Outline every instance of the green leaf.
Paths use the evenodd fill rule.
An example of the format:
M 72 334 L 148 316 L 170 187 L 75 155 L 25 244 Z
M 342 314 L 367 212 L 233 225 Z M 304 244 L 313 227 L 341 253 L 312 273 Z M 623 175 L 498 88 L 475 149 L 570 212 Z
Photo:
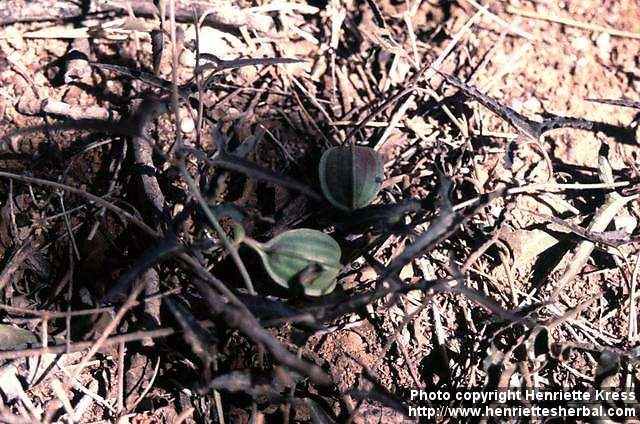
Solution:
M 365 207 L 375 198 L 381 188 L 384 176 L 382 161 L 374 150 L 368 147 L 353 146 L 341 146 L 330 148 L 322 155 L 319 166 L 319 177 L 322 191 L 329 202 L 337 208 L 349 212 Z
M 244 240 L 247 244 L 259 253 L 266 271 L 276 283 L 286 288 L 290 288 L 295 284 L 300 283 L 306 295 L 313 296 L 320 296 L 330 293 L 335 288 L 336 280 L 341 268 L 340 260 L 341 254 L 340 246 L 334 239 L 320 231 L 309 229 L 295 229 L 283 233 L 263 244 L 250 239 Z

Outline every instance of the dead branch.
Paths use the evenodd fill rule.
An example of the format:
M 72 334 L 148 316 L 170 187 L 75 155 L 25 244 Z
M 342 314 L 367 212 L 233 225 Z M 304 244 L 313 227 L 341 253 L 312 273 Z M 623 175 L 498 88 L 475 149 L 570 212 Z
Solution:
M 10 25 L 18 22 L 69 21 L 84 17 L 99 16 L 127 16 L 129 12 L 129 5 L 134 14 L 138 17 L 157 19 L 160 14 L 153 1 L 145 0 L 131 0 L 119 5 L 115 2 L 92 2 L 88 11 L 84 11 L 81 5 L 70 2 L 60 2 L 52 4 L 43 0 L 34 0 L 16 7 L 7 6 L 0 9 L 0 25 Z M 253 13 L 237 6 L 231 1 L 217 0 L 213 2 L 178 0 L 176 4 L 176 21 L 186 23 L 193 23 L 193 8 L 197 11 L 197 16 L 204 16 L 203 20 L 207 25 L 238 28 L 242 26 L 264 32 L 270 32 L 273 27 L 273 21 L 270 16 Z

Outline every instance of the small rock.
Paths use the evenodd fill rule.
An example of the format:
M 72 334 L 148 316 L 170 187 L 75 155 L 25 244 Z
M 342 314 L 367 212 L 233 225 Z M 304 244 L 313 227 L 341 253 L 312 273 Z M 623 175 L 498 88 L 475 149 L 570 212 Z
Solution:
M 102 120 L 106 120 L 109 118 L 110 114 L 108 110 L 98 106 L 91 106 L 85 107 L 78 105 L 73 105 L 64 102 L 46 99 L 41 102 L 41 107 L 43 112 L 50 114 L 68 117 L 75 120 L 87 119 Z
M 511 103 L 510 107 L 517 112 L 521 112 L 522 111 L 523 103 L 520 99 L 513 99 Z
M 185 133 L 189 133 L 193 132 L 195 128 L 195 124 L 193 120 L 190 116 L 189 117 L 188 115 L 181 119 L 180 127 L 181 131 Z
M 13 26 L 8 26 L 4 32 L 4 37 L 6 37 L 8 43 L 14 48 L 19 51 L 23 50 L 25 46 L 25 43 L 21 33 Z
M 20 113 L 26 115 L 32 116 L 40 113 L 41 109 L 42 101 L 34 96 L 29 92 L 28 92 L 20 97 L 16 106 L 16 110 Z
M 576 68 L 586 68 L 589 64 L 589 59 L 586 57 L 582 57 L 576 61 Z
M 413 267 L 411 263 L 409 263 L 401 269 L 399 276 L 401 280 L 408 280 L 414 277 L 414 272 Z
M 507 228 L 500 234 L 500 239 L 507 244 L 513 253 L 514 262 L 513 267 L 520 275 L 524 275 L 527 271 L 541 254 L 558 243 L 558 239 L 545 231 L 540 229 L 528 230 L 517 229 L 513 230 Z
M 43 73 L 35 73 L 33 76 L 33 80 L 34 84 L 40 88 L 38 89 L 45 89 L 49 84 L 49 82 L 46 77 Z M 42 96 L 42 92 L 38 93 Z
M 221 59 L 226 60 L 231 60 L 237 57 L 244 48 L 243 42 L 238 38 L 230 33 L 221 31 L 208 26 L 201 27 L 199 36 L 200 52 L 212 54 Z M 185 32 L 185 40 L 195 40 L 195 29 L 191 25 Z
M 573 48 L 579 51 L 583 51 L 588 49 L 591 44 L 591 42 L 587 37 L 581 36 L 580 37 L 574 38 L 572 42 L 572 44 Z
M 608 56 L 610 54 L 611 48 L 611 37 L 609 33 L 602 33 L 597 37 L 596 42 L 596 44 L 599 50 L 600 54 Z
M 397 60 L 396 66 L 392 68 L 389 74 L 390 79 L 393 83 L 398 84 L 404 82 L 408 74 L 412 67 L 412 66 L 408 59 L 402 57 Z
M 196 60 L 195 53 L 187 49 L 183 49 L 183 50 L 180 56 L 180 64 L 185 67 L 192 68 L 194 68 L 196 64 Z
M 523 108 L 533 112 L 539 112 L 542 108 L 541 102 L 536 98 L 534 97 L 530 97 L 530 98 L 526 100 L 523 104 Z
M 61 57 L 65 55 L 69 44 L 61 40 L 49 39 L 44 44 L 44 48 L 53 55 L 57 57 Z
M 66 71 L 64 75 L 64 81 L 68 84 L 75 81 L 83 81 L 87 82 L 90 80 L 92 73 L 92 69 L 88 61 L 84 58 L 73 58 L 75 59 L 68 60 L 67 63 Z
M 637 220 L 634 216 L 630 215 L 619 215 L 614 218 L 614 225 L 617 231 L 623 231 L 628 234 L 632 234 L 637 226 Z

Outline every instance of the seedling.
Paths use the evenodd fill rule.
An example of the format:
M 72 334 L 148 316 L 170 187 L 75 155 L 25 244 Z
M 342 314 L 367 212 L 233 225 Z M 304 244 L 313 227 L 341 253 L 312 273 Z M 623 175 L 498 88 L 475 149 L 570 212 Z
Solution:
M 264 243 L 246 237 L 243 241 L 258 253 L 267 272 L 276 283 L 286 288 L 292 288 L 297 284 L 301 285 L 305 294 L 311 296 L 319 296 L 327 294 L 334 290 L 336 284 L 336 280 L 341 268 L 340 260 L 341 256 L 341 248 L 334 239 L 320 231 L 302 228 L 287 231 Z
M 380 191 L 384 176 L 382 163 L 376 152 L 368 147 L 351 145 L 334 147 L 325 151 L 321 158 L 319 166 L 319 175 L 322 192 L 330 203 L 337 208 L 347 212 L 352 212 L 368 205 Z

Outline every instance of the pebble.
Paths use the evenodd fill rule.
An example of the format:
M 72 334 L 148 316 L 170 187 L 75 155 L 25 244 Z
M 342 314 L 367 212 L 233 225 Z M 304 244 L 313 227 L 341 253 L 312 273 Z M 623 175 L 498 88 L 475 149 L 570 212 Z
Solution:
M 400 270 L 399 276 L 401 280 L 407 280 L 411 279 L 414 275 L 414 272 L 413 267 L 411 263 L 409 263 Z
M 531 97 L 528 99 L 522 104 L 523 108 L 533 112 L 537 112 L 541 110 L 542 108 L 541 102 L 536 98 L 535 97 Z
M 31 92 L 27 92 L 19 98 L 16 109 L 19 113 L 30 116 L 35 115 L 41 112 L 42 101 L 34 96 Z
M 609 54 L 611 49 L 611 38 L 610 34 L 605 32 L 606 33 L 602 33 L 597 37 L 596 42 L 596 44 L 598 48 L 602 54 Z
M 180 126 L 180 128 L 183 133 L 189 133 L 193 132 L 195 128 L 195 124 L 193 119 L 189 116 L 188 115 L 181 119 Z
M 397 62 L 395 67 L 392 67 L 389 77 L 393 83 L 399 84 L 405 81 L 407 76 L 411 69 L 412 65 L 407 58 L 400 58 Z
M 608 60 L 611 54 L 611 48 L 612 50 L 611 42 L 611 38 L 610 34 L 606 33 L 601 33 L 596 40 L 596 44 L 598 48 L 598 55 L 600 59 L 604 61 Z
M 49 52 L 56 57 L 60 57 L 64 56 L 66 52 L 68 47 L 68 43 L 61 40 L 50 39 L 45 41 L 44 46 L 45 50 Z
M 576 61 L 576 68 L 586 68 L 589 64 L 589 59 L 586 57 L 582 57 Z
M 581 36 L 577 37 L 572 40 L 572 45 L 576 50 L 581 51 L 587 50 L 591 44 L 591 42 L 587 37 Z
M 181 54 L 180 57 L 180 64 L 185 67 L 191 68 L 195 68 L 196 60 L 195 53 L 187 49 L 184 49 Z
M 238 52 L 244 50 L 244 44 L 239 38 L 229 33 L 207 26 L 201 28 L 199 36 L 200 52 L 212 54 L 223 60 L 232 60 L 238 56 Z M 195 40 L 195 31 L 192 25 L 185 32 L 185 40 Z
M 632 234 L 637 226 L 637 220 L 634 216 L 630 215 L 619 215 L 614 218 L 614 225 L 617 230 L 626 232 L 628 234 Z
M 5 29 L 4 35 L 6 38 L 8 43 L 14 48 L 19 51 L 23 50 L 25 46 L 25 43 L 21 33 L 14 26 L 10 26 Z
M 523 103 L 521 100 L 516 98 L 511 101 L 511 105 L 510 106 L 513 110 L 517 112 L 521 112 L 524 104 Z

